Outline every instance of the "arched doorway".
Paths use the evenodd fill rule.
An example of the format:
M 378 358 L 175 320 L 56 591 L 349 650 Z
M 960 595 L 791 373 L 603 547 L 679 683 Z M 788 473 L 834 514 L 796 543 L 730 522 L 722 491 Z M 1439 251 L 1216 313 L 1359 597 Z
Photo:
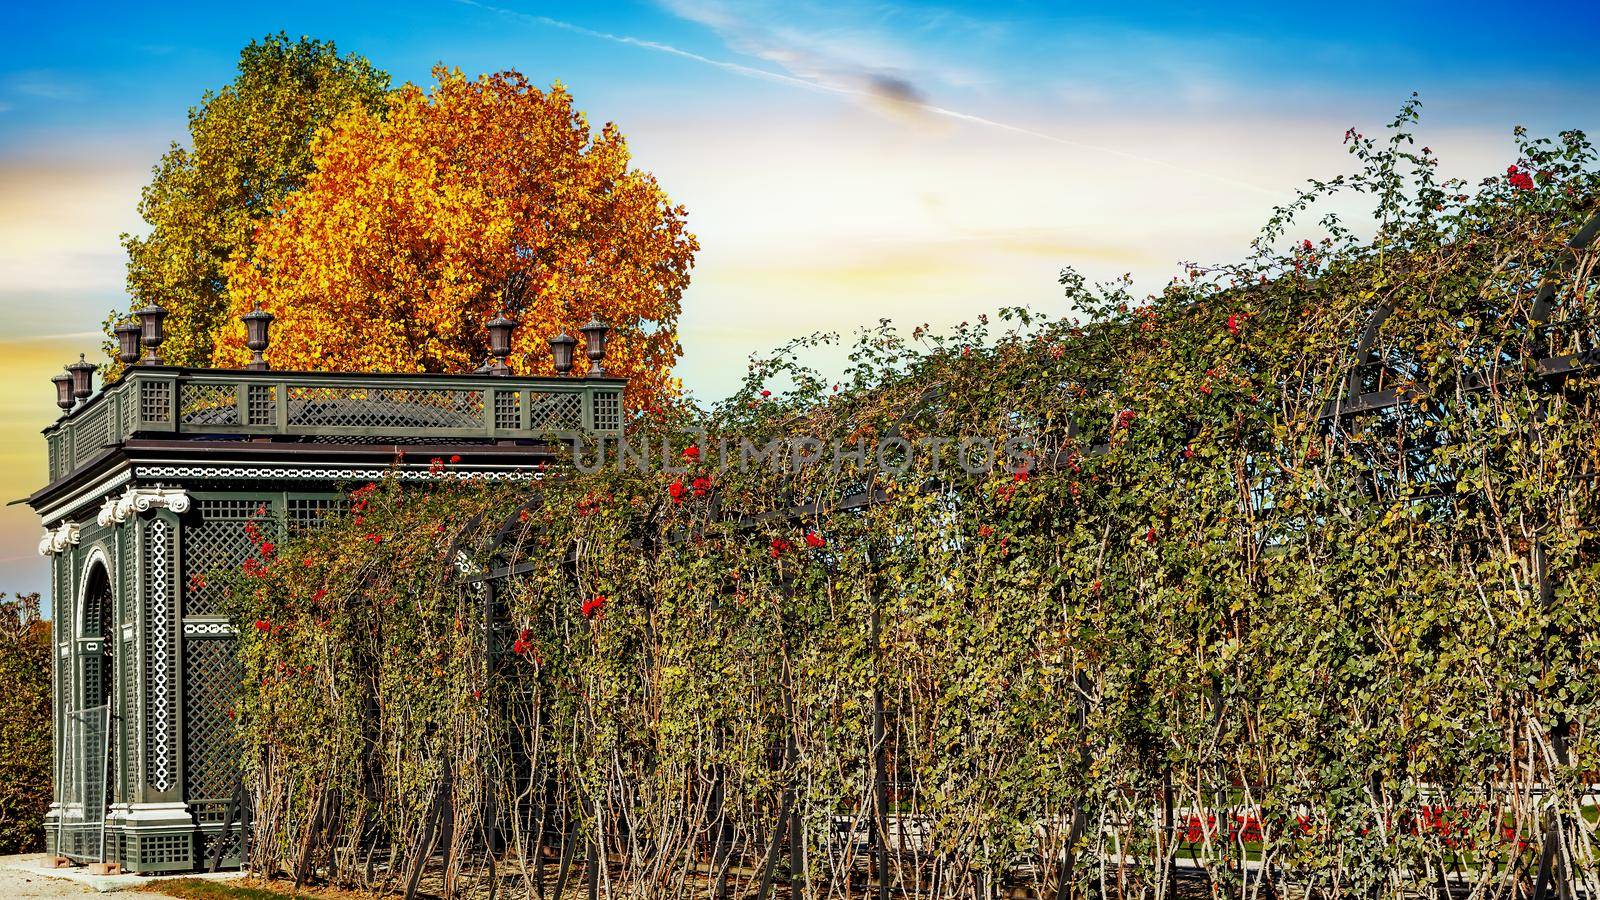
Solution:
M 113 622 L 115 598 L 104 552 L 93 551 L 83 572 L 77 612 L 74 657 L 76 664 L 72 697 L 74 708 L 65 713 L 61 738 L 62 765 L 60 791 L 61 800 L 59 853 L 83 861 L 104 860 L 104 822 L 111 800 L 111 752 L 112 706 L 115 695 L 115 667 Z
M 107 566 L 98 559 L 91 562 L 85 576 L 81 615 L 80 637 L 87 643 L 80 657 L 81 674 L 79 703 L 82 709 L 111 703 L 114 697 L 114 661 L 113 618 L 115 601 Z

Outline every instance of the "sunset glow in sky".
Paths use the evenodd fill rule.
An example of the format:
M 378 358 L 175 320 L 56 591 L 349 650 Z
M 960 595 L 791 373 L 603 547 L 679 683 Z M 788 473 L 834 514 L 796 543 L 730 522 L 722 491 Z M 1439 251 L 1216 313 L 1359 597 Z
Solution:
M 140 230 L 136 199 L 161 151 L 184 136 L 187 108 L 231 78 L 241 46 L 272 31 L 319 37 L 366 56 L 400 81 L 427 83 L 435 62 L 474 74 L 516 68 L 538 83 L 562 80 L 594 123 L 618 122 L 636 157 L 687 210 L 702 247 L 683 309 L 681 377 L 697 396 L 714 400 L 734 386 L 750 353 L 815 330 L 849 330 L 878 320 L 945 325 L 1018 303 L 1060 312 L 1056 274 L 1067 264 L 1096 279 L 1131 273 L 1140 289 L 1158 290 L 1183 262 L 1238 258 L 1267 214 L 1305 181 L 1345 171 L 1344 129 L 1378 132 L 1413 90 L 1423 98 L 1422 138 L 1443 158 L 1442 173 L 1480 179 L 1514 161 L 1513 125 L 1541 133 L 1600 126 L 1592 43 L 1600 8 L 1590 3 L 1535 6 L 1458 4 L 1436 12 L 1409 12 L 1400 5 L 1252 4 L 1225 10 L 1198 4 L 727 2 L 692 0 L 606 4 L 439 0 L 423 3 L 161 4 L 32 4 L 7 11 L 11 41 L 0 74 L 0 484 L 11 501 L 44 484 L 42 428 L 55 417 L 50 375 L 85 350 L 94 359 L 107 310 L 125 307 L 120 233 Z M 16 505 L 0 515 L 0 591 L 42 590 L 47 569 L 36 553 L 38 518 Z

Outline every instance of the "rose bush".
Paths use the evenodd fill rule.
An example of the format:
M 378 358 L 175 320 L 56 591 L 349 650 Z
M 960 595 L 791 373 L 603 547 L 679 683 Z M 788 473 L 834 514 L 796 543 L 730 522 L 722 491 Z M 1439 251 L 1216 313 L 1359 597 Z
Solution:
M 1522 142 L 1517 172 L 1474 187 L 1435 178 L 1432 151 L 1412 149 L 1409 106 L 1385 141 L 1348 136 L 1357 167 L 1278 210 L 1244 263 L 1187 269 L 1162 294 L 1138 301 L 1123 282 L 1093 288 L 1064 272 L 1070 318 L 1013 309 L 944 335 L 877 328 L 862 335 L 843 380 L 799 364 L 807 340 L 753 363 L 741 391 L 715 409 L 654 408 L 630 423 L 636 442 L 677 440 L 675 472 L 554 467 L 535 489 L 455 483 L 441 461 L 437 487 L 364 486 L 343 518 L 238 574 L 231 593 L 247 675 L 239 718 L 257 810 L 253 868 L 401 888 L 428 873 L 448 893 L 513 879 L 559 896 L 584 878 L 608 896 L 671 897 L 742 890 L 765 895 L 779 878 L 807 897 L 860 894 L 881 880 L 934 897 L 1026 886 L 1042 896 L 1171 896 L 1180 860 L 1232 897 L 1293 888 L 1320 896 L 1401 896 L 1457 882 L 1481 896 L 1516 896 L 1543 880 L 1598 886 L 1591 801 L 1600 647 L 1600 550 L 1595 529 L 1600 436 L 1592 369 L 1553 379 L 1539 361 L 1596 345 L 1596 251 L 1567 245 L 1593 213 L 1600 182 L 1582 134 Z M 976 475 L 956 464 L 958 445 L 904 459 L 829 455 L 815 449 L 953 435 L 1020 449 Z M 1302 238 L 1311 204 L 1335 190 L 1370 194 L 1377 214 L 1370 235 L 1329 216 Z M 719 468 L 711 448 L 776 441 L 804 465 Z M 1553 290 L 1548 323 L 1530 317 L 1543 286 Z

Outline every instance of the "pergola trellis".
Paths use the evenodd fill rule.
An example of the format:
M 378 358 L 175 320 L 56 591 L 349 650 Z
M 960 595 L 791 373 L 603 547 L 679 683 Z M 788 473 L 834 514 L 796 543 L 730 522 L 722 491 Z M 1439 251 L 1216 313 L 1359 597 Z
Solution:
M 1557 391 L 1569 377 L 1600 370 L 1600 321 L 1574 314 L 1559 317 L 1558 291 L 1600 235 L 1600 214 L 1595 214 L 1571 237 L 1561 257 L 1540 277 L 1530 297 L 1521 345 L 1527 354 L 1490 361 L 1480 370 L 1464 373 L 1461 386 L 1469 395 L 1492 387 L 1501 367 L 1526 365 L 1536 383 Z M 1375 306 L 1354 341 L 1342 394 L 1321 407 L 1322 426 L 1335 433 L 1352 431 L 1363 421 L 1413 408 L 1424 398 L 1403 372 L 1388 371 L 1393 362 L 1382 355 L 1380 340 L 1395 309 L 1386 303 Z M 462 568 L 459 582 L 485 616 L 482 632 L 488 636 L 487 654 L 500 644 L 495 635 L 511 625 L 497 619 L 496 593 L 504 582 L 529 573 L 536 564 L 520 559 L 516 551 L 529 513 L 537 510 L 542 500 L 536 496 L 496 522 L 483 515 L 463 529 L 461 540 L 487 549 L 487 568 Z M 890 781 L 893 764 L 884 738 L 886 713 L 883 691 L 875 688 L 869 736 L 873 747 L 871 822 L 865 836 L 873 872 L 890 872 L 890 853 L 900 826 L 895 825 Z M 888 489 L 875 484 L 859 484 L 836 497 L 791 506 L 756 516 L 728 514 L 737 528 L 753 528 L 778 523 L 806 523 L 832 515 L 858 511 L 888 500 Z M 771 843 L 754 866 L 760 877 L 756 897 L 767 900 L 776 887 L 776 864 L 781 849 L 789 854 L 792 872 L 804 869 L 794 863 L 805 851 L 804 841 L 787 821 L 792 809 L 787 803 L 780 808 Z M 1556 885 L 1556 841 L 1546 839 L 1535 881 L 1535 900 L 1547 900 Z M 731 843 L 726 833 L 717 831 L 706 839 L 714 862 L 726 858 Z M 1076 450 L 1062 450 L 1034 462 L 1042 470 L 1068 466 Z M 1565 723 L 1556 723 L 1550 734 L 1561 764 L 1566 765 Z M 1076 809 L 1069 823 L 1069 845 L 1089 825 L 1082 809 Z M 889 900 L 892 890 L 888 877 L 872 882 L 876 900 Z M 591 898 L 598 882 L 595 859 L 586 859 Z M 1067 873 L 1058 880 L 1059 900 L 1066 900 L 1071 874 L 1069 856 Z M 1540 592 L 1547 603 L 1553 601 L 1554 589 L 1541 570 Z M 1082 451 L 1096 456 L 1108 452 L 1106 443 L 1086 446 Z M 919 487 L 927 493 L 945 489 L 944 483 L 935 480 Z M 1083 716 L 1086 693 L 1080 691 L 1076 715 Z M 881 629 L 874 610 L 873 636 Z M 937 402 L 937 396 L 924 396 L 924 403 Z M 1078 430 L 1069 423 L 1066 433 L 1076 435 Z M 781 848 L 779 835 L 789 835 Z M 564 862 L 572 848 L 563 848 Z

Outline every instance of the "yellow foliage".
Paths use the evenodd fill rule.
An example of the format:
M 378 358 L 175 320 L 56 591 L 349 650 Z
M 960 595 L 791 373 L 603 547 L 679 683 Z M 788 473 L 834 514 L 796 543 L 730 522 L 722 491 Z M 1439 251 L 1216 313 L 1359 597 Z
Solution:
M 685 210 L 671 201 L 649 173 L 630 168 L 626 141 L 611 123 L 594 134 L 562 85 L 543 92 L 514 71 L 469 81 L 456 71 L 436 69 L 437 87 L 429 93 L 409 84 L 394 93 L 386 117 L 355 109 L 318 136 L 314 172 L 283 209 L 261 222 L 251 257 L 233 257 L 227 267 L 232 322 L 218 342 L 218 364 L 239 365 L 249 359 L 238 317 L 256 304 L 278 316 L 269 358 L 275 368 L 321 370 L 470 371 L 485 361 L 485 323 L 505 309 L 519 321 L 511 361 L 517 374 L 548 374 L 552 371 L 547 339 L 563 329 L 572 334 L 593 315 L 612 325 L 607 373 L 631 378 L 630 401 L 647 402 L 675 389 L 669 372 L 679 354 L 676 324 L 698 241 L 685 228 Z M 526 288 L 506 290 L 520 278 Z

